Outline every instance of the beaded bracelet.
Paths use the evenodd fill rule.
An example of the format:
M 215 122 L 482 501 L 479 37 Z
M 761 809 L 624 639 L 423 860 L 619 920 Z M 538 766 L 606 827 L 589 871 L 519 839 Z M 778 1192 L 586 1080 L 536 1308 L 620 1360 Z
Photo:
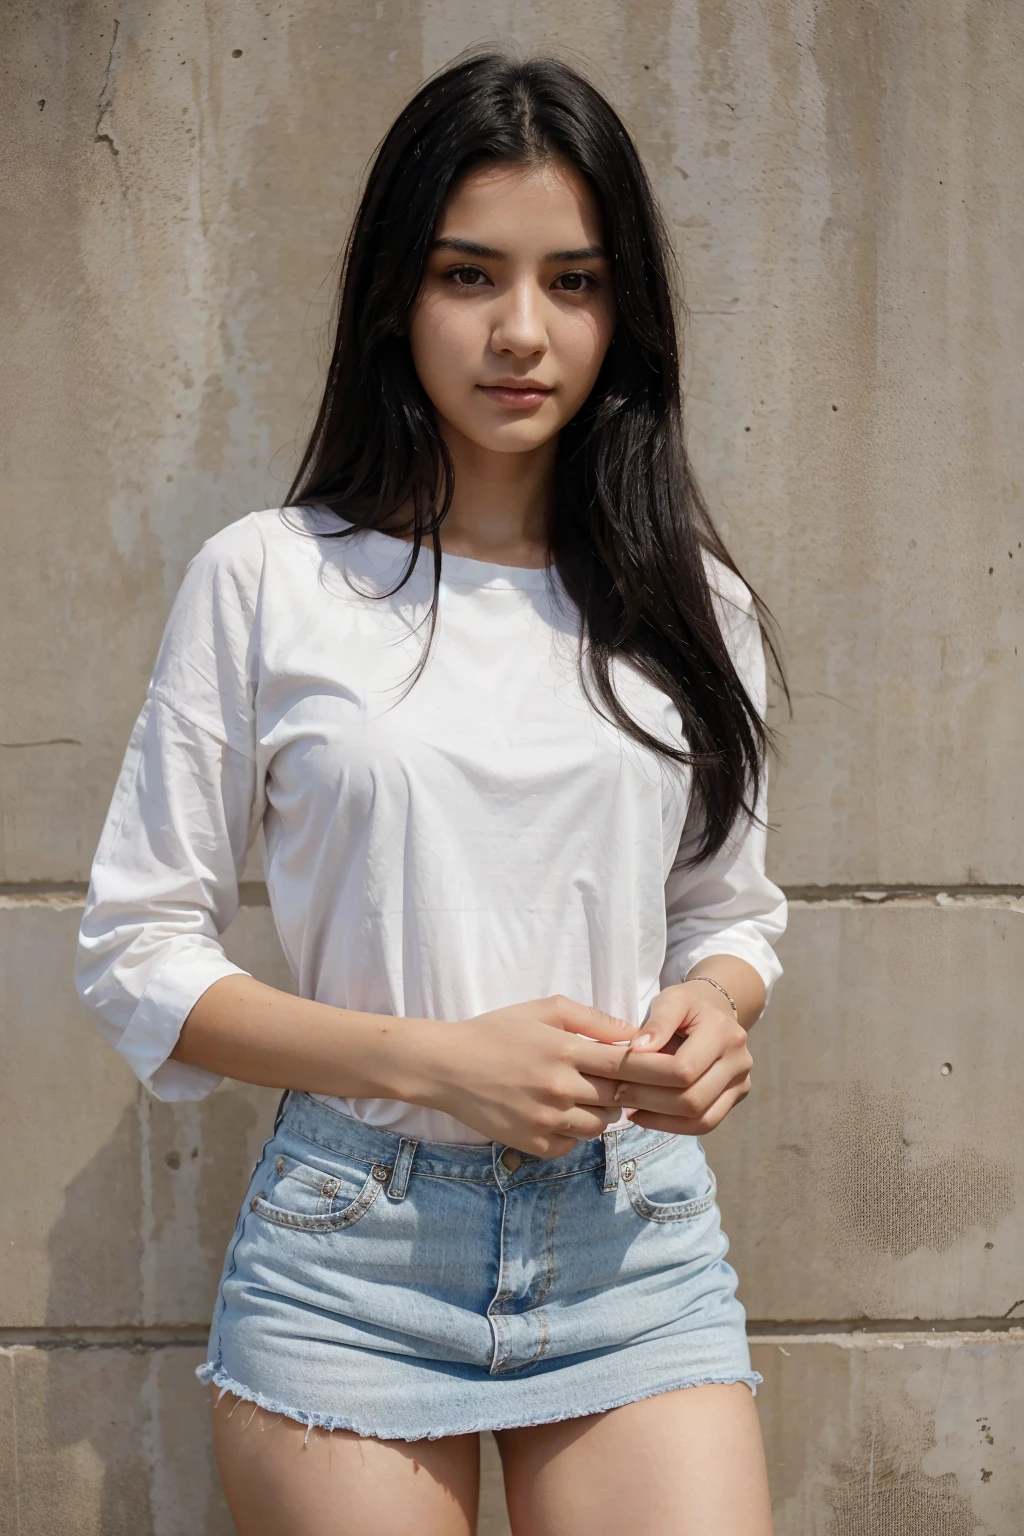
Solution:
M 698 981 L 702 981 L 716 988 L 726 999 L 730 1005 L 735 1016 L 738 1022 L 738 1009 L 734 1000 L 725 988 L 718 982 L 710 977 L 702 975 L 687 976 L 686 982 Z

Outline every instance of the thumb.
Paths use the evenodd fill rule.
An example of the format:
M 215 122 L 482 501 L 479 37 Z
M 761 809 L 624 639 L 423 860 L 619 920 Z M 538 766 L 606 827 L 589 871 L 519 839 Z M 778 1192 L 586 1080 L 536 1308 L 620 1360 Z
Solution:
M 660 993 L 652 1003 L 647 1017 L 633 1041 L 632 1048 L 636 1051 L 659 1051 L 667 1045 L 687 1017 L 687 1009 L 680 1006 L 680 1000 L 674 1001 L 665 993 Z

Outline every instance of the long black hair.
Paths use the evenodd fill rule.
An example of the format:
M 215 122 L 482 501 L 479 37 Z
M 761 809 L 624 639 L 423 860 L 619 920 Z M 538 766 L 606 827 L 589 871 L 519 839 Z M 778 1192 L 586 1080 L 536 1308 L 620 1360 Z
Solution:
M 532 164 L 562 158 L 587 180 L 599 204 L 618 312 L 616 329 L 591 396 L 559 436 L 550 556 L 581 618 L 580 673 L 590 702 L 637 742 L 690 768 L 700 828 L 690 862 L 698 863 L 722 847 L 740 814 L 754 815 L 769 735 L 732 662 L 715 616 L 702 551 L 739 574 L 711 520 L 685 452 L 669 247 L 660 213 L 636 147 L 613 108 L 585 78 L 561 61 L 489 52 L 456 62 L 425 83 L 397 118 L 374 157 L 345 251 L 335 343 L 319 413 L 288 496 L 289 503 L 325 505 L 358 529 L 393 529 L 399 509 L 411 509 L 409 564 L 396 590 L 409 578 L 425 540 L 433 546 L 435 575 L 430 635 L 436 618 L 441 567 L 439 529 L 452 499 L 454 469 L 412 362 L 405 330 L 445 202 L 465 175 L 486 162 Z M 627 661 L 674 702 L 683 720 L 680 744 L 664 743 L 631 717 L 616 694 L 610 664 L 615 656 Z

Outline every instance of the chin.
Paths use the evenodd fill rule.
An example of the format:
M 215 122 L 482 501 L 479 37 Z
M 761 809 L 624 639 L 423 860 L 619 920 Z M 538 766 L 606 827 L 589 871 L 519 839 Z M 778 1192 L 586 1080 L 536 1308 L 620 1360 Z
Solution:
M 524 453 L 539 448 L 556 436 L 560 429 L 559 425 L 540 424 L 535 420 L 523 420 L 518 422 L 510 422 L 497 427 L 491 422 L 486 427 L 476 424 L 461 426 L 457 429 L 470 441 L 480 448 L 489 451 L 501 453 Z

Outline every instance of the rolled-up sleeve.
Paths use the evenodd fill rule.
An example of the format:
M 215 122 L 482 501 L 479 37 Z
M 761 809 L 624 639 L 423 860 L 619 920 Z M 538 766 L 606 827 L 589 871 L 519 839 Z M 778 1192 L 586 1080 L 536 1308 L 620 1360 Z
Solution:
M 728 954 L 746 961 L 760 974 L 768 997 L 783 970 L 773 947 L 787 926 L 787 901 L 782 891 L 765 873 L 767 784 L 766 764 L 753 821 L 742 814 L 727 842 L 712 858 L 691 869 L 684 866 L 697 834 L 694 824 L 688 819 L 666 887 L 667 943 L 662 986 L 681 982 L 695 965 L 715 954 Z M 763 644 L 750 592 L 741 581 L 715 562 L 709 562 L 709 572 L 721 627 L 740 678 L 763 719 L 766 707 L 766 670 Z
M 75 974 L 79 994 L 100 1029 L 157 1098 L 170 1101 L 204 1098 L 221 1080 L 204 1070 L 169 1060 L 186 1016 L 209 986 L 226 975 L 245 973 L 227 958 L 219 937 L 237 912 L 239 876 L 262 819 L 264 800 L 256 769 L 254 706 L 257 669 L 252 634 L 258 569 L 234 528 L 208 542 L 190 566 L 169 618 L 145 702 L 131 736 L 94 862 L 80 934 Z

